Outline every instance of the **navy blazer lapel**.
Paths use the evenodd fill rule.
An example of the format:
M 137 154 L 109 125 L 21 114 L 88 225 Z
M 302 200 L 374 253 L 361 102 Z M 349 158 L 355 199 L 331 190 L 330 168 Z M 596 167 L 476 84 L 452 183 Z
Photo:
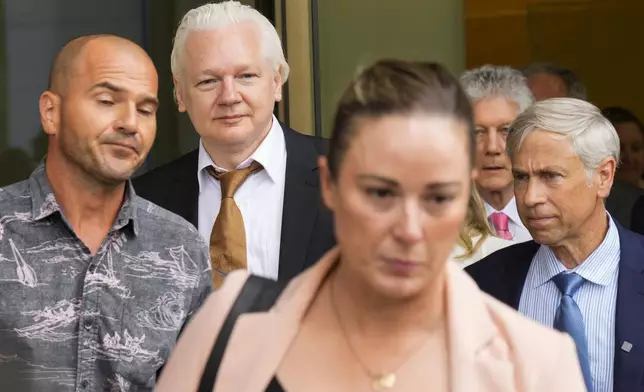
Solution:
M 283 125 L 287 154 L 281 238 L 280 243 L 279 279 L 290 279 L 302 271 L 306 260 L 307 251 L 320 203 L 319 175 L 317 159 L 320 154 L 308 138 Z
M 136 193 L 147 200 L 180 216 L 196 227 L 198 223 L 197 214 L 199 190 L 197 175 L 198 161 L 198 148 L 173 161 L 152 170 L 132 180 Z
M 540 245 L 533 241 L 529 241 L 524 243 L 520 243 L 516 248 L 515 258 L 509 259 L 505 266 L 508 285 L 508 291 L 507 296 L 509 305 L 518 310 L 522 293 L 530 266 L 536 253 L 539 249 Z
M 644 371 L 644 237 L 631 232 L 616 224 L 619 232 L 621 252 L 619 268 L 618 287 L 615 321 L 616 325 L 614 372 L 614 392 L 621 392 L 642 391 Z
M 528 271 L 535 253 L 539 250 L 539 245 L 532 241 L 515 244 L 495 252 L 480 261 L 465 268 L 465 271 L 472 276 L 482 291 L 487 293 L 507 305 L 517 309 Z

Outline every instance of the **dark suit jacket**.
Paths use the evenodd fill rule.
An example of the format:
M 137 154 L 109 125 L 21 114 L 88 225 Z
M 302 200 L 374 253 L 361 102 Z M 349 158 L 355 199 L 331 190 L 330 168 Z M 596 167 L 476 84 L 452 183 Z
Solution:
M 619 265 L 618 287 L 615 322 L 614 392 L 644 392 L 644 237 L 628 230 L 616 223 L 619 234 L 621 253 Z M 533 240 L 504 248 L 465 269 L 474 279 L 482 290 L 508 305 L 518 309 L 520 298 L 531 262 L 539 247 Z M 630 342 L 633 346 L 629 353 L 620 349 L 624 341 Z
M 633 206 L 632 210 L 631 221 L 631 230 L 637 233 L 644 235 L 644 196 L 640 196 L 637 200 Z
M 322 205 L 321 199 L 317 158 L 326 153 L 326 143 L 324 139 L 303 135 L 281 124 L 284 132 L 287 155 L 280 252 L 279 279 L 290 279 L 314 263 L 328 250 L 334 246 L 333 222 L 331 212 Z M 198 148 L 174 161 L 153 170 L 133 180 L 134 188 L 138 195 L 158 205 L 179 215 L 197 227 L 198 223 L 198 198 L 199 190 L 197 173 L 198 167 Z

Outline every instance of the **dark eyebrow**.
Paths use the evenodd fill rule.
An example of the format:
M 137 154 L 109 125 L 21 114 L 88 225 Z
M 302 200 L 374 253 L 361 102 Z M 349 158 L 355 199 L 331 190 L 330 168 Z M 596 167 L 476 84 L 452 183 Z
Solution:
M 426 189 L 433 191 L 438 191 L 452 189 L 460 189 L 462 186 L 461 182 L 453 181 L 451 182 L 439 182 L 431 183 L 426 185 Z M 399 185 L 397 181 L 388 178 L 375 175 L 362 175 L 358 176 L 358 180 L 376 181 L 381 182 L 389 186 L 396 187 Z
M 125 91 L 123 88 L 109 82 L 105 81 L 104 82 L 100 82 L 92 86 L 91 91 L 99 89 L 106 89 L 115 93 L 121 93 Z M 151 104 L 157 107 L 159 106 L 159 102 L 157 97 L 151 96 L 147 96 L 143 98 L 142 103 L 147 104 Z

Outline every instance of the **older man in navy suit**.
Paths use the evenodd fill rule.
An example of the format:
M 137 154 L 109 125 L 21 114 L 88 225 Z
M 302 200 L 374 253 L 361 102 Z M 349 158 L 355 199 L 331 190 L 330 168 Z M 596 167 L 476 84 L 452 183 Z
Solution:
M 466 269 L 483 290 L 536 321 L 570 333 L 576 343 L 580 362 L 589 391 L 602 392 L 644 392 L 644 237 L 624 229 L 607 214 L 604 202 L 611 189 L 619 155 L 619 139 L 613 127 L 592 104 L 572 98 L 559 98 L 540 101 L 517 118 L 508 137 L 507 147 L 512 162 L 518 213 L 535 240 L 500 250 Z

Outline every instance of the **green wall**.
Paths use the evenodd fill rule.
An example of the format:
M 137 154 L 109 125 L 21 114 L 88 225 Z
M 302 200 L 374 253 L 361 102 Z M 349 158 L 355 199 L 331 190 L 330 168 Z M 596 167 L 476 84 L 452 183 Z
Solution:
M 397 58 L 413 60 L 430 60 L 440 62 L 456 74 L 462 73 L 465 66 L 465 44 L 462 0 L 318 0 L 320 93 L 322 112 L 322 128 L 324 136 L 329 136 L 336 103 L 357 69 L 382 58 Z
M 4 1 L 0 0 L 0 20 L 2 24 L 0 31 L 0 152 L 2 152 L 8 148 L 8 109 L 7 92 L 8 88 L 7 77 L 6 53 L 5 40 L 6 40 L 5 33 L 5 27 L 4 22 L 5 18 L 4 11 L 5 6 Z

